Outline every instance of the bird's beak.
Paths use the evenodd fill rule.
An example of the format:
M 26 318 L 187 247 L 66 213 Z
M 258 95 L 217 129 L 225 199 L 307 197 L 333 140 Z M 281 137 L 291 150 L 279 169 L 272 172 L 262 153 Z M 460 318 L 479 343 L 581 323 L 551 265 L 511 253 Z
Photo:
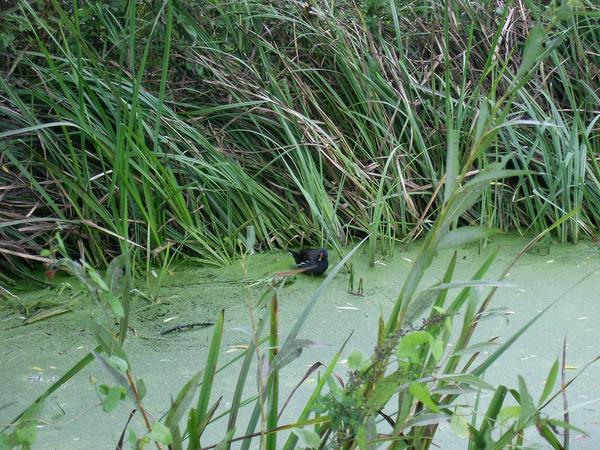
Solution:
M 320 252 L 319 254 L 319 258 L 318 260 L 319 262 L 323 260 L 324 256 L 323 252 Z

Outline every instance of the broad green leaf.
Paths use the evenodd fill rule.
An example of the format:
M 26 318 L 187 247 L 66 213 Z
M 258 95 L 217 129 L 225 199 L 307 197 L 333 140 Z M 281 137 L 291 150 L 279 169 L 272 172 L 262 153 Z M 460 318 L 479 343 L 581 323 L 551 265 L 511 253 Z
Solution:
M 341 403 L 344 399 L 344 391 L 340 385 L 339 384 L 336 378 L 332 375 L 330 375 L 327 379 L 327 384 L 329 388 L 331 393 L 335 399 L 337 401 Z
M 16 442 L 21 445 L 27 448 L 35 443 L 37 439 L 37 430 L 35 424 L 28 426 L 19 427 L 15 430 L 15 434 Z
M 363 353 L 358 350 L 354 350 L 349 356 L 347 361 L 349 369 L 363 370 L 370 366 L 370 360 Z
M 484 239 L 493 235 L 498 232 L 498 230 L 491 228 L 475 226 L 464 227 L 458 228 L 449 232 L 442 236 L 438 243 L 438 250 L 449 248 L 456 248 L 477 240 Z
M 139 440 L 137 436 L 131 427 L 128 430 L 128 441 L 132 449 L 138 449 L 138 440 Z
M 467 385 L 475 387 L 480 390 L 487 390 L 494 391 L 495 387 L 486 382 L 482 378 L 468 374 L 458 374 L 440 374 L 435 376 L 437 381 L 442 381 L 446 383 L 453 383 L 463 385 Z
M 564 450 L 565 448 L 555 434 L 552 429 L 545 420 L 540 420 L 536 425 L 537 430 L 541 437 L 546 440 L 547 444 L 548 442 L 552 448 L 556 450 Z
M 447 291 L 439 291 L 437 295 L 435 302 L 430 314 L 430 318 L 434 318 L 436 314 L 443 315 L 445 314 L 444 305 L 446 301 L 447 297 Z M 447 267 L 442 280 L 442 283 L 447 283 L 451 282 L 456 267 L 457 257 L 457 251 L 454 251 L 451 259 Z
M 458 296 L 454 299 L 448 309 L 448 313 L 451 315 L 459 311 L 462 307 L 465 302 L 470 298 L 472 293 L 472 288 L 467 287 L 462 289 Z M 481 280 L 492 265 L 497 255 L 497 248 L 490 253 L 490 254 L 483 264 L 479 267 L 471 279 L 474 280 Z M 453 369 L 449 370 L 445 370 L 445 372 L 452 372 Z
M 560 428 L 572 430 L 577 431 L 577 432 L 582 434 L 583 435 L 588 435 L 588 432 L 587 432 L 582 428 L 576 426 L 570 423 L 567 423 L 557 419 L 547 418 L 545 419 L 539 419 L 542 421 L 552 425 L 555 428 Z
M 313 341 L 306 339 L 295 339 L 293 340 L 287 341 L 287 345 L 278 353 L 275 362 L 276 363 L 272 365 L 271 369 L 276 366 L 278 370 L 280 370 L 299 357 L 302 353 L 304 349 L 313 345 L 315 345 Z M 264 373 L 268 373 L 268 371 Z
M 514 176 L 519 176 L 528 172 L 517 170 L 503 170 L 509 158 L 504 158 L 501 162 L 491 164 L 480 172 L 479 174 L 459 188 L 457 192 L 456 198 L 450 206 L 443 223 L 444 228 L 448 228 L 479 200 L 482 192 L 486 189 L 490 182 Z
M 127 390 L 121 386 L 115 386 L 108 388 L 105 398 L 103 402 L 103 412 L 109 412 L 115 409 L 122 400 L 124 400 L 127 394 Z
M 143 399 L 145 396 L 147 392 L 147 390 L 145 384 L 145 383 L 142 378 L 137 378 L 136 382 L 136 386 L 140 399 Z
M 477 116 L 474 134 L 474 142 L 480 141 L 486 127 L 489 117 L 489 108 L 488 99 L 482 99 L 480 108 Z
M 100 290 L 104 292 L 108 292 L 109 288 L 104 279 L 100 276 L 96 270 L 88 266 L 87 268 L 87 272 L 90 277 L 95 284 L 97 285 Z
M 410 419 L 405 422 L 403 429 L 409 429 L 412 427 L 418 427 L 437 424 L 443 423 L 447 423 L 449 415 L 445 413 L 419 413 L 419 414 Z
M 165 419 L 165 425 L 169 427 L 178 425 L 187 408 L 191 403 L 193 396 L 199 385 L 202 375 L 202 371 L 198 371 L 180 390 L 174 402 L 173 401 Z
M 125 255 L 119 255 L 112 260 L 109 264 L 106 270 L 105 278 L 109 288 L 111 292 L 115 293 L 119 292 L 124 271 L 124 267 L 127 256 Z
M 539 56 L 542 52 L 543 46 L 543 42 L 546 38 L 546 31 L 542 25 L 538 25 L 530 30 L 523 52 L 521 65 L 517 71 L 518 76 L 525 74 L 534 66 Z
M 152 440 L 169 446 L 172 442 L 172 437 L 169 428 L 160 422 L 156 421 L 152 426 L 152 430 L 147 436 Z
M 518 422 L 518 427 L 522 428 L 530 425 L 534 415 L 535 411 L 535 407 L 532 399 L 527 388 L 525 381 L 521 375 L 518 376 L 519 392 L 519 402 L 521 410 Z
M 102 346 L 102 350 L 107 354 L 111 355 L 115 355 L 124 360 L 127 361 L 128 359 L 122 347 L 116 340 L 114 335 L 106 329 L 97 323 L 94 328 L 94 332 L 97 342 Z
M 438 336 L 438 338 L 434 340 L 432 344 L 431 345 L 431 349 L 432 355 L 435 361 L 440 361 L 443 355 L 444 349 L 444 341 L 441 336 Z
M 502 408 L 498 414 L 497 421 L 502 424 L 506 424 L 509 421 L 514 420 L 518 418 L 521 412 L 521 408 L 518 404 L 513 406 L 507 406 Z
M 111 365 L 105 357 L 95 350 L 91 352 L 93 355 L 101 364 L 115 380 L 115 381 L 128 390 L 129 395 L 132 399 L 136 398 L 129 384 L 128 379 L 124 376 L 124 372 L 119 371 Z M 122 361 L 121 359 L 115 356 L 115 357 Z
M 246 230 L 247 233 L 246 238 L 245 247 L 246 245 L 246 251 L 249 255 L 254 253 L 254 247 L 256 240 L 255 230 L 253 226 L 248 226 Z
M 451 430 L 459 437 L 466 440 L 469 436 L 469 432 L 468 423 L 464 416 L 454 413 L 451 418 L 450 421 Z
M 356 435 L 358 446 L 360 450 L 367 450 L 368 448 L 368 443 L 367 434 L 364 426 L 361 426 L 358 431 Z
M 223 332 L 224 318 L 224 310 L 221 310 L 216 322 L 203 375 L 202 383 L 196 406 L 192 424 L 188 424 L 188 432 L 192 428 L 197 433 L 203 423 L 207 423 L 207 414 L 209 401 L 213 390 L 213 383 L 220 352 Z M 199 449 L 199 440 L 190 436 L 188 449 Z
M 104 294 L 104 296 L 109 304 L 111 309 L 113 313 L 117 319 L 122 319 L 125 315 L 122 303 L 121 302 L 118 297 L 117 297 L 111 292 L 109 291 Z
M 115 355 L 112 355 L 105 358 L 107 363 L 116 370 L 123 375 L 125 375 L 128 369 L 128 365 L 127 361 Z
M 504 385 L 499 385 L 496 389 L 496 391 L 493 396 L 480 426 L 479 430 L 474 438 L 474 448 L 487 448 L 487 439 L 500 411 L 508 390 Z
M 385 406 L 389 400 L 398 389 L 398 383 L 393 381 L 385 379 L 375 384 L 374 391 L 370 394 L 368 402 L 369 408 L 373 411 L 377 411 Z
M 298 429 L 294 429 L 293 431 L 304 443 L 306 447 L 313 449 L 319 448 L 321 440 L 318 434 L 311 429 L 307 428 L 300 428 Z
M 426 331 L 422 330 L 408 333 L 399 342 L 396 353 L 399 359 L 407 359 L 412 363 L 418 362 L 418 360 L 421 354 L 421 350 L 432 342 L 432 336 Z
M 411 383 L 409 388 L 409 392 L 426 407 L 430 410 L 434 412 L 439 412 L 439 408 L 432 399 L 429 391 L 425 385 L 421 383 Z
M 198 426 L 197 423 L 199 422 L 198 415 L 195 408 L 191 407 L 188 411 L 188 415 L 186 427 L 188 435 L 188 450 L 194 446 L 198 449 L 200 437 L 198 430 Z
M 554 387 L 555 383 L 557 379 L 559 368 L 559 361 L 555 360 L 550 370 L 547 378 L 545 384 L 544 389 L 540 397 L 539 402 L 541 404 L 548 398 L 552 391 Z
M 439 290 L 426 290 L 419 293 L 417 297 L 411 302 L 408 308 L 406 316 L 406 321 L 411 324 L 423 316 L 422 315 L 436 302 L 436 300 L 444 293 Z
M 563 0 L 561 2 L 560 0 L 560 5 L 554 10 L 556 18 L 561 21 L 565 21 L 570 20 L 572 15 L 572 11 L 569 5 L 569 1 Z
M 220 404 L 223 399 L 223 395 L 217 399 L 217 400 L 208 410 L 198 425 L 196 432 L 200 437 L 202 434 L 212 419 Z M 275 428 L 277 427 L 272 427 Z

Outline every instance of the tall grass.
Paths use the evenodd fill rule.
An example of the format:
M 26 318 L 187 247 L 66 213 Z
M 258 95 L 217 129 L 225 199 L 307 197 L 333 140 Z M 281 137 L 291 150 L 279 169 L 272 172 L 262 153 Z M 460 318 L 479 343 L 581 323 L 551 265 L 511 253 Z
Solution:
M 257 303 L 246 290 L 253 334 L 245 351 L 228 362 L 219 364 L 224 322 L 223 310 L 218 314 L 206 361 L 201 369 L 181 389 L 163 417 L 159 418 L 146 409 L 144 399 L 150 395 L 123 348 L 122 330 L 114 332 L 114 321 L 126 322 L 127 314 L 121 287 L 129 284 L 125 258 L 117 257 L 103 276 L 88 265 L 64 257 L 53 264 L 77 276 L 106 313 L 108 320 L 95 322 L 91 328 L 98 345 L 0 432 L 0 440 L 6 448 L 28 447 L 35 443 L 35 430 L 45 399 L 94 360 L 113 377 L 113 384 L 100 385 L 98 389 L 104 411 L 109 412 L 126 399 L 135 406 L 116 446 L 120 449 L 127 430 L 132 448 L 140 448 L 152 442 L 157 448 L 190 449 L 230 448 L 234 442 L 246 450 L 257 440 L 261 449 L 297 449 L 301 438 L 303 448 L 370 448 L 384 443 L 393 449 L 429 449 L 436 436 L 439 424 L 450 422 L 454 431 L 465 438 L 469 449 L 522 447 L 525 430 L 534 430 L 554 449 L 568 448 L 568 434 L 561 444 L 558 429 L 567 430 L 574 426 L 544 416 L 543 409 L 564 391 L 577 376 L 555 388 L 560 365 L 557 360 L 549 370 L 544 390 L 538 401 L 533 400 L 524 379 L 520 378 L 518 388 L 489 385 L 480 377 L 523 333 L 564 295 L 558 297 L 488 356 L 480 354 L 492 342 L 469 345 L 480 318 L 487 310 L 498 287 L 506 286 L 504 279 L 516 260 L 543 236 L 537 236 L 505 269 L 497 281 L 484 279 L 496 256 L 494 251 L 469 280 L 453 279 L 458 255 L 454 252 L 442 281 L 426 288 L 422 286 L 423 276 L 439 249 L 459 246 L 488 235 L 490 231 L 479 227 L 461 227 L 450 231 L 448 224 L 475 201 L 480 188 L 490 181 L 514 174 L 499 164 L 466 183 L 448 184 L 449 193 L 442 214 L 428 233 L 389 317 L 380 317 L 375 350 L 368 356 L 355 351 L 347 358 L 351 371 L 345 380 L 333 374 L 347 341 L 323 370 L 309 398 L 295 397 L 295 387 L 283 404 L 279 396 L 279 374 L 301 354 L 301 350 L 312 342 L 300 337 L 306 321 L 328 285 L 368 237 L 344 257 L 330 272 L 320 287 L 311 297 L 283 342 L 279 344 L 278 305 L 283 280 L 273 279 Z M 230 407 L 219 410 L 222 399 L 218 379 L 221 370 L 241 360 Z M 486 411 L 460 396 L 466 392 L 494 392 Z M 207 445 L 206 429 L 209 424 L 228 418 L 227 433 L 211 438 L 218 443 Z M 296 421 L 281 424 L 281 413 L 291 400 L 301 412 Z M 245 273 L 253 249 L 254 233 L 250 228 L 242 264 Z M 252 360 L 256 366 L 256 382 L 249 384 L 249 370 Z M 297 387 L 323 364 L 317 363 L 298 382 Z M 242 419 L 240 407 L 254 405 L 251 413 Z M 257 322 L 255 316 L 261 301 L 268 303 L 271 298 Z M 136 426 L 129 424 L 135 411 L 139 411 L 140 423 Z M 293 431 L 280 446 L 282 431 Z M 558 227 L 571 218 L 572 213 L 553 226 Z M 510 392 L 517 404 L 507 404 Z M 424 318 L 420 326 L 414 325 L 419 318 Z M 459 330 L 455 323 L 461 319 L 462 325 Z M 267 320 L 270 328 L 263 333 Z M 247 420 L 245 431 L 240 427 Z
M 515 389 L 487 384 L 480 377 L 544 312 L 540 313 L 486 358 L 469 342 L 511 265 L 497 281 L 484 279 L 496 256 L 492 254 L 469 280 L 455 280 L 456 255 L 450 260 L 443 282 L 423 288 L 424 274 L 440 250 L 489 237 L 491 227 L 525 231 L 554 232 L 562 241 L 576 241 L 582 232 L 595 237 L 598 222 L 597 105 L 597 55 L 585 50 L 598 43 L 598 10 L 593 3 L 509 6 L 497 11 L 495 2 L 381 2 L 272 5 L 266 2 L 211 2 L 198 5 L 171 0 L 157 3 L 52 3 L 46 6 L 21 2 L 4 17 L 21 30 L 0 80 L 2 124 L 2 213 L 0 252 L 14 270 L 23 270 L 23 260 L 50 261 L 53 252 L 64 257 L 53 263 L 77 275 L 106 312 L 109 326 L 93 326 L 97 346 L 2 431 L 6 446 L 29 445 L 43 400 L 95 359 L 116 382 L 99 388 L 107 412 L 127 397 L 140 412 L 144 435 L 130 437 L 134 447 L 153 442 L 157 448 L 206 448 L 205 430 L 210 423 L 227 417 L 227 434 L 211 448 L 229 448 L 234 441 L 247 449 L 258 439 L 262 449 L 295 448 L 301 438 L 308 448 L 369 448 L 383 442 L 391 448 L 430 449 L 440 423 L 447 422 L 468 438 L 471 449 L 522 447 L 524 429 L 535 429 L 552 448 L 568 448 L 554 430 L 572 427 L 543 416 L 543 410 L 569 383 L 554 390 L 560 363 L 551 366 L 541 398 L 534 402 L 523 379 Z M 217 266 L 238 255 L 246 265 L 254 247 L 289 246 L 309 241 L 336 246 L 355 236 L 364 237 L 372 264 L 398 240 L 424 235 L 422 246 L 388 317 L 381 317 L 373 355 L 350 354 L 351 374 L 342 382 L 332 374 L 343 347 L 326 367 L 295 423 L 281 424 L 280 374 L 309 342 L 299 334 L 330 281 L 354 253 L 348 253 L 323 282 L 281 344 L 278 325 L 279 284 L 269 285 L 263 297 L 271 300 L 261 317 L 248 295 L 253 334 L 245 353 L 224 364 L 219 362 L 224 316 L 218 316 L 206 364 L 181 390 L 161 420 L 147 413 L 144 404 L 145 388 L 122 347 L 127 335 L 132 280 L 138 267 L 150 268 L 158 258 L 166 267 L 175 247 Z M 213 398 L 219 370 L 242 360 L 230 408 L 217 416 L 220 401 Z M 485 413 L 475 404 L 468 423 L 457 400 L 463 390 L 494 392 Z M 256 394 L 244 398 L 252 361 L 257 365 Z M 241 423 L 240 407 L 253 404 L 247 423 Z M 251 231 L 245 245 L 237 238 L 248 226 Z M 109 265 L 105 278 L 91 267 Z M 510 392 L 517 404 L 505 406 Z M 278 433 L 293 430 L 285 442 Z M 37 253 L 49 245 L 50 255 Z
M 429 228 L 444 204 L 443 175 L 448 164 L 467 164 L 469 178 L 508 155 L 510 167 L 529 170 L 526 174 L 484 188 L 479 201 L 456 218 L 459 223 L 538 232 L 572 209 L 579 208 L 575 221 L 565 222 L 556 232 L 560 241 L 575 241 L 582 235 L 596 237 L 600 194 L 598 162 L 598 55 L 588 50 L 597 45 L 600 10 L 593 2 L 541 6 L 530 1 L 498 10 L 495 2 L 386 2 L 301 4 L 261 2 L 212 2 L 196 4 L 171 0 L 163 3 L 111 2 L 30 4 L 23 1 L 7 12 L 0 34 L 8 40 L 0 83 L 2 125 L 0 254 L 12 270 L 24 270 L 24 261 L 37 259 L 54 231 L 60 231 L 73 256 L 83 253 L 92 265 L 105 265 L 126 241 L 147 261 L 163 258 L 165 249 L 174 244 L 206 263 L 219 265 L 242 253 L 234 237 L 251 224 L 262 247 L 286 247 L 308 242 L 338 246 L 352 237 L 370 234 L 369 259 L 391 252 L 395 241 L 413 238 Z M 546 42 L 549 57 L 530 76 L 503 112 L 511 126 L 502 126 L 482 154 L 471 160 L 468 151 L 481 105 L 501 98 L 518 81 L 526 37 L 541 27 L 552 27 L 553 35 Z M 456 149 L 454 161 L 447 160 L 449 147 Z M 11 25 L 22 32 L 8 35 Z

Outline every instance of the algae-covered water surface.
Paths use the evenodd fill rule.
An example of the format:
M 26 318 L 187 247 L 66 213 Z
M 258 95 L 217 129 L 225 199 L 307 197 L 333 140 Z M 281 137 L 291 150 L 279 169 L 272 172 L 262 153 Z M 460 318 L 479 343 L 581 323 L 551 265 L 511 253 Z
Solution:
M 563 342 L 566 338 L 567 379 L 600 353 L 600 248 L 590 242 L 576 245 L 550 245 L 525 254 L 509 274 L 510 287 L 502 287 L 490 309 L 494 313 L 478 328 L 475 343 L 497 336 L 501 343 L 558 296 L 563 298 L 525 333 L 487 372 L 485 380 L 492 384 L 517 385 L 517 375 L 523 375 L 534 397 L 540 395 L 548 371 L 556 358 L 562 355 Z M 148 392 L 145 403 L 155 419 L 166 412 L 170 400 L 206 360 L 212 328 L 188 325 L 213 321 L 222 308 L 225 312 L 225 329 L 220 363 L 224 364 L 236 356 L 248 341 L 250 328 L 249 313 L 242 284 L 243 274 L 239 263 L 219 269 L 186 266 L 176 267 L 163 281 L 155 302 L 137 298 L 129 337 L 125 345 L 136 375 L 143 378 Z M 19 293 L 21 305 L 31 305 L 43 300 L 49 308 L 59 308 L 68 304 L 73 311 L 29 324 L 23 324 L 23 314 L 12 308 L 2 309 L 0 336 L 1 348 L 0 423 L 6 424 L 53 382 L 95 346 L 88 329 L 89 314 L 85 295 L 79 295 L 76 281 L 64 279 L 51 289 Z M 418 243 L 405 249 L 397 248 L 393 256 L 382 258 L 370 269 L 365 255 L 357 254 L 353 259 L 355 285 L 361 277 L 365 287 L 362 295 L 348 292 L 348 274 L 339 272 L 317 305 L 300 337 L 314 341 L 295 362 L 284 368 L 281 377 L 281 402 L 285 401 L 315 361 L 326 364 L 352 333 L 336 372 L 342 374 L 348 370 L 345 359 L 355 348 L 369 354 L 375 344 L 378 316 L 390 311 L 417 250 Z M 132 408 L 127 400 L 111 413 L 103 413 L 97 385 L 111 381 L 101 366 L 94 363 L 45 401 L 42 424 L 38 426 L 39 448 L 66 449 L 114 449 Z M 589 437 L 572 430 L 572 449 L 597 449 L 600 442 L 600 365 L 591 365 L 567 390 L 571 422 L 587 431 Z M 514 236 L 495 237 L 486 247 L 472 246 L 460 250 L 455 279 L 468 279 L 495 247 L 500 249 L 493 268 L 486 279 L 494 279 L 528 241 Z M 319 288 L 322 278 L 299 276 L 287 282 L 279 299 L 281 334 L 285 336 L 308 299 Z M 249 278 L 256 281 L 290 267 L 290 256 L 282 252 L 256 255 L 251 258 Z M 219 409 L 227 410 L 235 387 L 237 364 L 233 364 L 217 374 L 217 394 L 223 397 Z M 293 400 L 305 398 L 315 385 L 316 371 L 297 390 L 283 412 L 281 423 L 293 422 L 303 404 Z M 450 251 L 440 254 L 428 272 L 428 285 L 440 281 L 451 255 Z M 448 426 L 436 436 L 438 448 L 466 448 Z M 203 445 L 215 444 L 222 438 L 226 423 L 224 419 L 211 424 Z M 563 400 L 559 397 L 550 410 L 562 421 Z M 525 436 L 527 444 L 534 446 L 540 439 L 533 434 Z M 138 417 L 129 426 L 142 430 Z

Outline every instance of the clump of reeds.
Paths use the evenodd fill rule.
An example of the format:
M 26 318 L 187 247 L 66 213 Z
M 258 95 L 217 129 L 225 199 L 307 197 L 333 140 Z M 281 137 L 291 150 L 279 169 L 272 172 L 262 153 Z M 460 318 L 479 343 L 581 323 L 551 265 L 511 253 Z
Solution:
M 255 1 L 195 3 L 172 1 L 151 4 L 78 2 L 35 4 L 19 1 L 2 13 L 1 42 L 6 42 L 0 80 L 0 185 L 0 256 L 12 271 L 22 269 L 24 260 L 35 261 L 55 231 L 60 231 L 73 257 L 82 252 L 93 265 L 105 265 L 128 241 L 137 248 L 136 258 L 160 259 L 170 243 L 209 264 L 222 264 L 241 254 L 235 236 L 249 225 L 254 226 L 259 245 L 285 247 L 305 240 L 336 245 L 370 233 L 369 256 L 392 251 L 394 241 L 417 237 L 430 227 L 443 206 L 442 189 L 449 147 L 456 147 L 456 162 L 466 166 L 470 178 L 506 156 L 511 167 L 528 172 L 483 188 L 479 199 L 456 219 L 460 223 L 539 232 L 571 210 L 577 210 L 575 220 L 563 223 L 555 232 L 562 241 L 576 241 L 581 233 L 595 237 L 600 209 L 599 165 L 593 155 L 598 152 L 599 58 L 587 50 L 599 46 L 598 6 L 592 2 L 538 4 L 526 1 L 499 8 L 496 2 L 450 2 L 347 2 L 304 4 Z M 491 125 L 499 130 L 475 159 L 470 157 L 478 117 L 518 84 L 519 88 L 503 107 L 503 119 Z M 544 41 L 538 51 L 547 57 L 526 79 L 520 78 L 521 63 L 528 58 L 524 42 L 531 36 Z

